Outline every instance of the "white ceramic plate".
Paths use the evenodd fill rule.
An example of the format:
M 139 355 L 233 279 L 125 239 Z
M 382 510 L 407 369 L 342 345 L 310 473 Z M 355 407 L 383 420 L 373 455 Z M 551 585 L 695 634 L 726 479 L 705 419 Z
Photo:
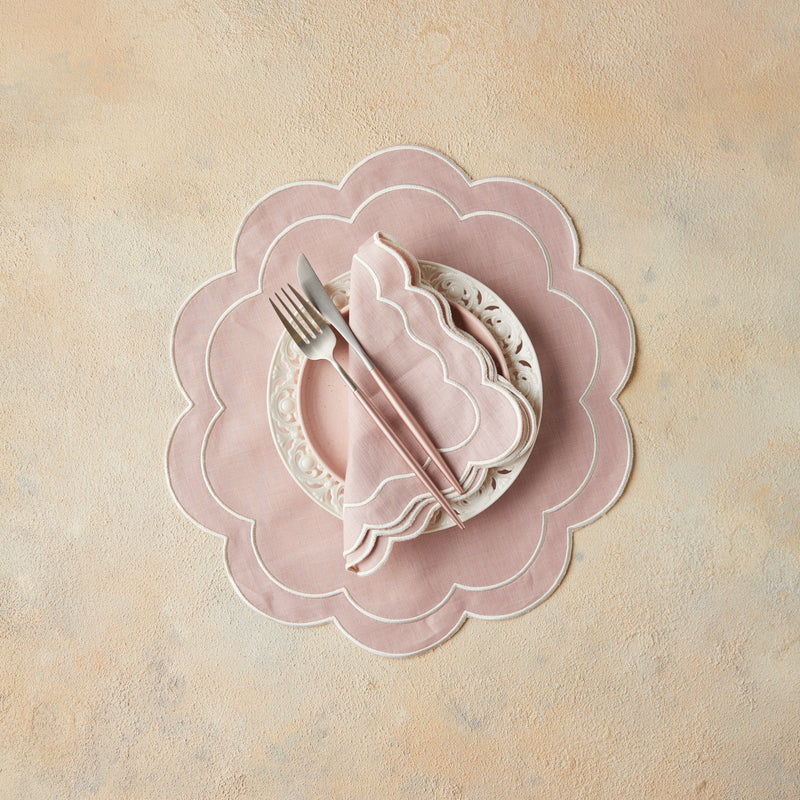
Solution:
M 285 332 L 279 339 L 270 367 L 268 390 L 268 409 L 272 435 L 281 459 L 292 477 L 312 499 L 332 514 L 341 518 L 347 453 L 347 412 L 348 390 L 331 365 L 323 361 L 308 361 Z M 537 430 L 541 419 L 542 399 L 541 375 L 534 348 L 524 329 L 508 306 L 491 290 L 470 276 L 444 265 L 420 261 L 423 283 L 435 289 L 452 303 L 454 322 L 484 345 L 497 364 L 499 370 L 529 401 L 533 409 Z M 490 470 L 480 490 L 465 500 L 452 501 L 461 518 L 466 520 L 487 508 L 503 494 L 518 476 L 530 455 L 529 451 L 512 464 Z M 345 308 L 349 299 L 350 274 L 344 273 L 326 286 L 339 308 Z M 448 527 L 453 524 L 445 515 L 433 519 L 429 531 Z M 336 356 L 347 366 L 347 346 L 341 342 Z

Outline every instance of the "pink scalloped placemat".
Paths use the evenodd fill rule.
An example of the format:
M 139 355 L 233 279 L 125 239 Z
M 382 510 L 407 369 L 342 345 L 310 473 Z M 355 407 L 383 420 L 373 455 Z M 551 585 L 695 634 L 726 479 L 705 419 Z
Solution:
M 546 599 L 560 584 L 570 561 L 572 532 L 608 511 L 624 490 L 632 464 L 632 435 L 617 397 L 629 377 L 634 357 L 634 324 L 619 294 L 602 278 L 579 265 L 577 233 L 567 213 L 552 196 L 528 182 L 504 177 L 473 181 L 444 155 L 425 148 L 402 146 L 378 152 L 357 165 L 339 185 L 305 181 L 276 189 L 253 206 L 236 234 L 232 270 L 202 285 L 186 302 L 177 317 L 172 344 L 176 375 L 189 403 L 172 432 L 167 451 L 168 482 L 177 503 L 201 527 L 225 538 L 225 566 L 240 596 L 264 615 L 285 623 L 303 625 L 332 621 L 358 644 L 374 652 L 399 656 L 422 652 L 451 636 L 469 616 L 500 619 L 527 611 Z M 279 286 L 293 280 L 297 255 L 304 251 L 325 282 L 347 271 L 357 247 L 377 230 L 388 231 L 419 259 L 445 264 L 475 277 L 504 299 L 527 331 L 535 347 L 542 376 L 544 400 L 540 433 L 527 465 L 503 498 L 469 522 L 466 531 L 446 530 L 397 544 L 389 561 L 372 576 L 360 577 L 344 569 L 341 521 L 312 502 L 288 474 L 275 448 L 266 415 L 269 363 L 282 329 L 265 298 Z

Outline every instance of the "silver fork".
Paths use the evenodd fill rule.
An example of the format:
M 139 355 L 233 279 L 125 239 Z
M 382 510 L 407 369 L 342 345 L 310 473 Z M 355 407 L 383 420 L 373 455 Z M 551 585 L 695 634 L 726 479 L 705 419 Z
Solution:
M 333 356 L 336 343 L 336 335 L 321 315 L 301 294 L 290 285 L 294 298 L 283 288 L 281 294 L 275 295 L 283 310 L 270 298 L 270 302 L 281 322 L 293 340 L 306 357 L 313 360 L 325 359 L 331 363 L 382 432 L 420 481 L 460 529 L 465 527 L 448 501 L 372 402 Z

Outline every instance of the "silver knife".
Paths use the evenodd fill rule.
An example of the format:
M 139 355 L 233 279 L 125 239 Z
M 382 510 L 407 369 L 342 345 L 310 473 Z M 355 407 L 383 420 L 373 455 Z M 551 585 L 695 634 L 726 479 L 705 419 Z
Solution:
M 298 259 L 297 270 L 298 281 L 305 294 L 317 309 L 340 334 L 362 360 L 378 386 L 429 457 L 458 493 L 463 494 L 463 490 L 457 478 L 447 464 L 439 451 L 405 404 L 381 373 L 361 344 L 327 292 L 323 284 L 305 256 L 301 254 Z

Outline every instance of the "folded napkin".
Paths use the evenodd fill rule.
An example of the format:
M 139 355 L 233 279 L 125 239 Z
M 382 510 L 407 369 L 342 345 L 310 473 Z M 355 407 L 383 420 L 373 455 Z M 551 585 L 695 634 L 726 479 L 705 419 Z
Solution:
M 418 261 L 394 240 L 379 231 L 362 245 L 352 260 L 349 324 L 380 370 L 398 392 L 444 456 L 466 492 L 454 504 L 456 509 L 479 491 L 487 479 L 488 470 L 510 464 L 524 455 L 534 442 L 536 422 L 528 400 L 498 373 L 491 356 L 475 339 L 454 326 L 449 304 L 442 295 L 422 283 Z M 414 537 L 439 526 L 442 511 L 380 432 L 354 396 L 349 402 L 349 445 L 343 509 L 345 566 L 361 574 L 369 574 L 386 562 L 393 542 Z M 369 395 L 421 463 L 428 464 L 427 456 L 399 421 L 359 358 L 350 358 L 350 372 L 359 386 Z M 432 464 L 426 471 L 452 502 L 458 497 Z

